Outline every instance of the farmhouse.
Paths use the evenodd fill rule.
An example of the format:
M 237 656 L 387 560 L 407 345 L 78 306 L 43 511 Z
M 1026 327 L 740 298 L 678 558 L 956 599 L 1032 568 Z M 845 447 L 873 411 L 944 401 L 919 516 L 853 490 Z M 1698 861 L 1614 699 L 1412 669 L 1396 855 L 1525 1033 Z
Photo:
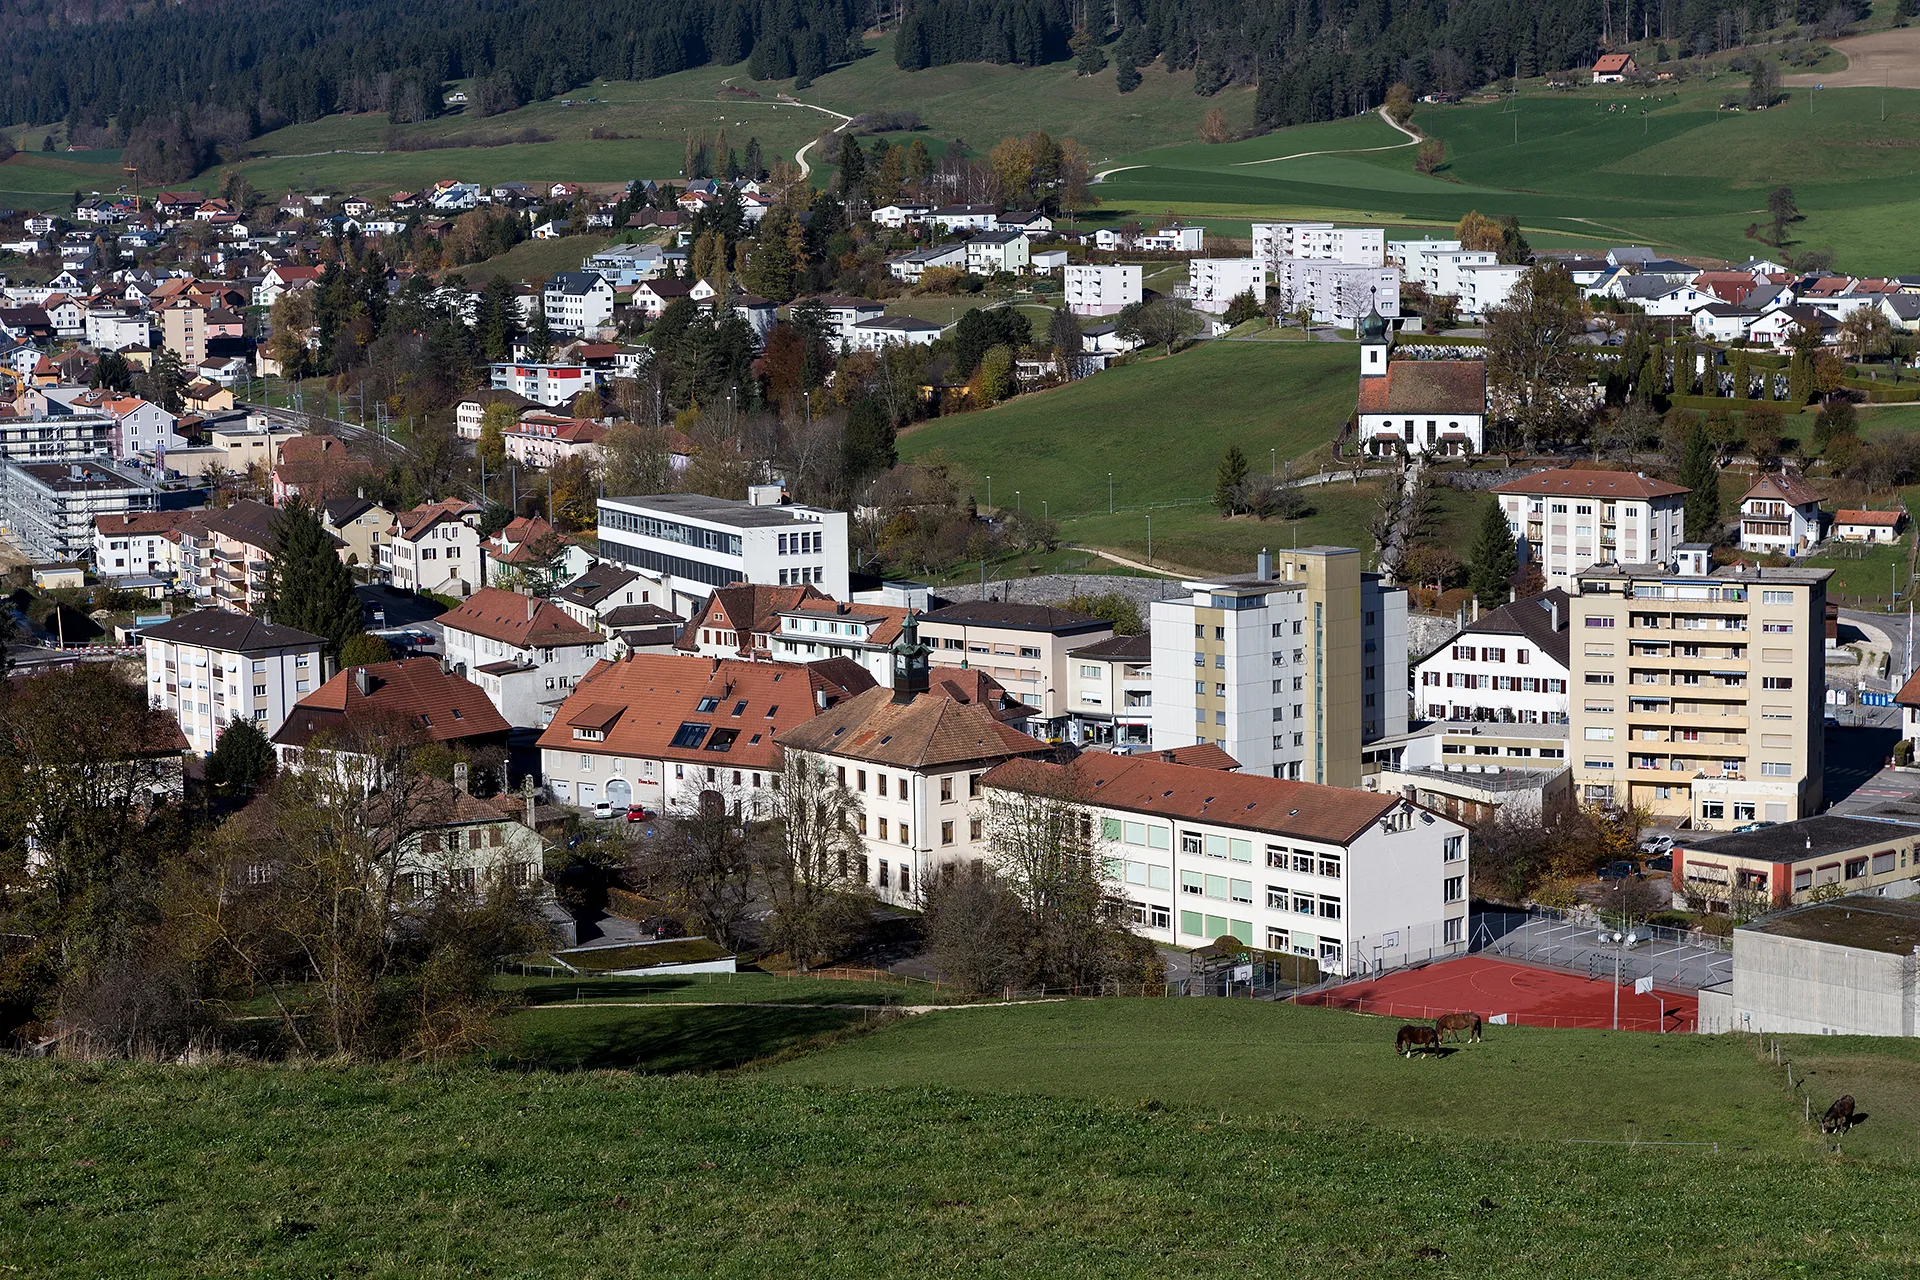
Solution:
M 1783 468 L 1779 473 L 1763 476 L 1744 495 L 1741 502 L 1741 545 L 1743 549 L 1763 553 L 1780 553 L 1791 557 L 1803 554 L 1822 538 L 1821 497 L 1804 480 Z
M 1637 64 L 1631 54 L 1621 53 L 1602 54 L 1592 66 L 1592 83 L 1619 83 L 1637 74 L 1638 70 Z
M 1869 543 L 1897 541 L 1904 518 L 1904 512 L 1849 509 L 1841 509 L 1835 513 L 1832 536 L 1837 540 Z

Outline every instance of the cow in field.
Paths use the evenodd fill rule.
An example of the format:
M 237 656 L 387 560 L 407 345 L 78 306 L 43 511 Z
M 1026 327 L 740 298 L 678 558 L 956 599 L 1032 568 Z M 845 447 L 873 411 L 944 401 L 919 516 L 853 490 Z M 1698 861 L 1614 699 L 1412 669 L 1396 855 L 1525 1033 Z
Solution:
M 1820 1124 L 1822 1133 L 1844 1133 L 1849 1131 L 1853 1124 L 1855 1111 L 1855 1098 L 1851 1095 L 1845 1095 L 1834 1101 L 1824 1114 Z

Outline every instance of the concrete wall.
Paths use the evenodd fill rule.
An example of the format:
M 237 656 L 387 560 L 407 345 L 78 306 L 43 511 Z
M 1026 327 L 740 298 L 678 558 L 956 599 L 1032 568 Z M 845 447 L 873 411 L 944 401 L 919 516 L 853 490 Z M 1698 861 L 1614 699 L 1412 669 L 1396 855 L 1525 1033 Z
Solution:
M 1734 936 L 1734 971 L 1730 1030 L 1761 1032 L 1911 1036 L 1916 1035 L 1915 1000 L 1916 957 L 1854 948 L 1739 929 Z

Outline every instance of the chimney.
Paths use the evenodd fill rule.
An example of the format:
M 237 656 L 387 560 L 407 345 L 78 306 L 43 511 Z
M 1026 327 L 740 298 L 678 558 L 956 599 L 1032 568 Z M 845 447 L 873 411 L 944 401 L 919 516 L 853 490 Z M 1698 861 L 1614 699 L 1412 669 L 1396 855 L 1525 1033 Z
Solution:
M 450 658 L 443 655 L 440 660 L 440 669 L 442 675 L 452 675 L 453 665 Z
M 816 708 L 823 711 L 828 707 L 827 694 L 825 688 L 820 688 L 815 691 Z
M 1177 759 L 1175 753 L 1170 750 L 1164 750 L 1156 754 L 1161 761 L 1168 763 L 1176 763 Z
M 461 794 L 470 794 L 469 773 L 469 764 L 464 761 L 456 761 L 453 766 L 453 786 Z
M 1480 604 L 1477 596 L 1473 596 L 1471 605 L 1472 611 L 1472 621 L 1477 623 L 1480 618 Z
M 1256 564 L 1256 578 L 1261 581 L 1272 581 L 1274 565 L 1272 554 L 1268 549 L 1262 548 L 1257 557 Z
M 363 697 L 369 696 L 371 692 L 371 674 L 365 666 L 361 666 L 354 669 L 354 682 L 358 692 Z
M 1558 601 L 1550 602 L 1550 610 L 1552 630 L 1557 631 L 1561 629 L 1560 612 Z
M 532 772 L 523 776 L 522 787 L 523 811 L 523 819 L 528 829 L 537 830 L 535 794 L 535 785 Z
M 1509 603 L 1514 603 L 1517 599 L 1517 589 L 1510 586 L 1509 595 Z

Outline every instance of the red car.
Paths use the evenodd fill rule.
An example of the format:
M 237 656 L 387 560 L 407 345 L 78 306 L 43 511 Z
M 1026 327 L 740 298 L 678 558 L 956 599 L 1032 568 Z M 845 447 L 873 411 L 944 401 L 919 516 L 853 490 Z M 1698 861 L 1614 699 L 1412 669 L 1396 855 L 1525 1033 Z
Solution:
M 630 823 L 644 822 L 651 819 L 656 815 L 639 805 L 630 805 L 626 812 L 626 820 Z

